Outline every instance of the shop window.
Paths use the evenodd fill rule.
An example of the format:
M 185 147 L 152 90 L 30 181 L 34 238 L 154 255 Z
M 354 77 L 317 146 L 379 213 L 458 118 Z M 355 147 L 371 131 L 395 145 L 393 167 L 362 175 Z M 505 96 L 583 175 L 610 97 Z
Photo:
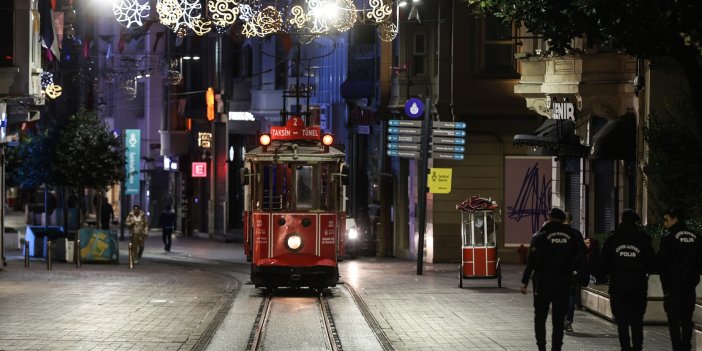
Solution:
M 9 67 L 13 65 L 13 47 L 14 35 L 13 6 L 13 1 L 8 1 L 7 3 L 3 2 L 0 6 L 0 33 L 3 33 L 3 40 L 0 40 L 0 67 Z
M 415 33 L 413 43 L 412 62 L 411 67 L 413 75 L 424 75 L 426 72 L 426 37 L 424 33 Z

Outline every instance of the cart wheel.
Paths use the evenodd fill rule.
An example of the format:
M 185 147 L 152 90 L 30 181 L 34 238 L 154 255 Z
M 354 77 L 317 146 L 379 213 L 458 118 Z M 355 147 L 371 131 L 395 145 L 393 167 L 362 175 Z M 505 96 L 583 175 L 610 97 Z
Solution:
M 459 288 L 463 288 L 463 264 L 459 265 L 459 273 L 458 271 L 459 277 Z
M 497 276 L 497 278 L 498 288 L 502 288 L 502 276 L 501 269 L 500 260 L 498 257 L 496 270 Z

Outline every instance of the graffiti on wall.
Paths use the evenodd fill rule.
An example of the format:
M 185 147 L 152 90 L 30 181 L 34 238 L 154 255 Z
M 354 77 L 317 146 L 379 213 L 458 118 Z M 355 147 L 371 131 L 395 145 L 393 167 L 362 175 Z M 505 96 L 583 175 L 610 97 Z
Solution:
M 551 207 L 552 188 L 551 165 L 551 159 L 540 157 L 507 157 L 505 164 L 505 203 L 506 207 L 505 230 L 505 244 L 529 244 L 533 234 L 542 226 Z

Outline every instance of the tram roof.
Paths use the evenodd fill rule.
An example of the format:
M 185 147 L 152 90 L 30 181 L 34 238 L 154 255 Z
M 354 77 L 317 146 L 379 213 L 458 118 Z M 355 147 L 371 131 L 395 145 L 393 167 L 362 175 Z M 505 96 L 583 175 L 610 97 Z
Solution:
M 281 141 L 271 141 L 273 142 L 264 149 L 262 145 L 246 152 L 246 159 L 256 161 L 283 162 L 301 162 L 313 160 L 322 161 L 331 161 L 345 158 L 344 153 L 333 147 L 329 147 L 327 152 L 321 143 L 312 141 L 303 142 Z

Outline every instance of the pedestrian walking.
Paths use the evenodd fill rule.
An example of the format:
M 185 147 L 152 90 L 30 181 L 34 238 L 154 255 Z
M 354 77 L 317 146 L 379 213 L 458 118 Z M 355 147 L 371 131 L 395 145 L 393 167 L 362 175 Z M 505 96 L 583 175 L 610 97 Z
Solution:
M 621 222 L 605 242 L 601 255 L 600 265 L 601 273 L 609 277 L 609 284 L 610 306 L 616 322 L 621 350 L 643 350 L 643 318 L 647 305 L 648 275 L 655 270 L 655 256 L 650 237 L 645 233 L 637 223 L 640 219 L 639 215 L 632 209 L 624 209 L 621 216 Z
M 570 294 L 568 300 L 568 307 L 564 324 L 564 330 L 567 332 L 573 332 L 573 327 L 574 313 L 576 305 L 580 305 L 580 275 L 573 275 L 570 284 Z M 574 238 L 584 240 L 584 235 L 578 230 L 572 226 L 572 214 L 569 212 L 565 212 L 565 219 L 563 224 L 570 228 L 573 233 Z M 583 256 L 583 260 L 585 260 L 586 248 L 584 241 L 583 242 L 583 252 L 581 253 Z M 589 278 L 589 273 L 585 271 L 579 273 L 586 274 Z M 583 267 L 585 267 L 585 261 L 583 261 Z
M 128 215 L 125 222 L 128 227 L 129 225 L 130 235 L 130 241 L 132 244 L 132 252 L 134 260 L 134 263 L 138 263 L 138 261 L 142 256 L 144 249 L 144 243 L 145 239 L 148 234 L 146 214 L 139 208 L 141 207 L 135 204 L 132 211 Z
M 658 256 L 660 278 L 664 294 L 664 307 L 666 312 L 673 350 L 691 350 L 692 331 L 693 327 L 692 316 L 695 308 L 696 294 L 695 289 L 700 280 L 700 271 L 702 267 L 702 239 L 699 234 L 688 229 L 681 211 L 677 209 L 670 209 L 664 213 L 664 225 L 667 229 L 661 240 Z
M 527 266 L 523 274 L 521 292 L 526 294 L 529 281 L 533 279 L 534 303 L 534 326 L 536 343 L 540 351 L 546 350 L 546 320 L 548 315 L 549 307 L 552 307 L 552 350 L 561 350 L 564 333 L 564 321 L 567 308 L 571 281 L 575 272 L 582 269 L 582 254 L 585 250 L 582 238 L 577 236 L 569 227 L 563 224 L 565 213 L 556 207 L 549 211 L 548 221 L 532 238 L 528 257 Z
M 104 197 L 102 203 L 100 210 L 100 215 L 101 229 L 105 230 L 109 229 L 110 222 L 114 217 L 114 211 L 112 206 L 106 197 Z
M 174 211 L 172 211 L 170 204 L 167 204 L 164 210 L 161 214 L 159 222 L 159 225 L 162 229 L 162 237 L 165 251 L 170 252 L 171 245 L 172 241 L 172 234 L 176 227 L 176 216 Z

